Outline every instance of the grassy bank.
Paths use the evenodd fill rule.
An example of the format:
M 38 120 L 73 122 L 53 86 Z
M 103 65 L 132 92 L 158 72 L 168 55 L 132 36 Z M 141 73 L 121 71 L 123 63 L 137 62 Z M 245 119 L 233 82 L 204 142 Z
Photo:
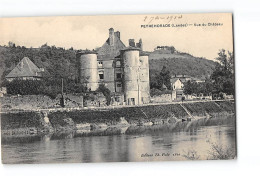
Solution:
M 54 112 L 49 115 L 50 122 L 53 124 L 60 124 L 61 119 L 67 118 L 71 118 L 76 124 L 83 123 L 104 123 L 108 125 L 115 125 L 120 121 L 120 117 L 124 117 L 128 123 L 132 124 L 136 124 L 141 121 L 145 123 L 146 122 L 152 122 L 161 120 L 164 121 L 168 119 L 173 117 L 177 119 L 184 119 L 188 117 L 188 115 L 184 109 L 178 104 L 168 104 L 164 105 L 155 105 L 136 107 L 128 107 L 112 109 L 81 110 L 66 112 L 65 111 L 61 112 Z M 226 102 L 218 104 L 214 102 L 200 102 L 196 103 L 185 103 L 184 105 L 192 115 L 197 116 L 204 116 L 209 113 L 212 117 L 216 117 L 224 115 L 233 114 L 235 111 L 234 102 Z
M 187 117 L 187 114 L 183 108 L 179 104 L 169 105 L 155 105 L 139 107 L 128 107 L 113 109 L 106 110 L 102 109 L 90 110 L 82 110 L 66 112 L 54 112 L 49 114 L 50 123 L 55 124 L 60 123 L 59 120 L 70 117 L 75 123 L 104 123 L 108 125 L 115 125 L 120 121 L 120 117 L 124 117 L 128 123 L 132 124 L 136 124 L 141 120 L 144 122 L 149 122 L 155 120 L 159 120 L 159 119 L 163 120 L 173 116 L 179 119 Z
M 43 128 L 43 114 L 35 112 L 19 112 L 17 113 L 11 113 L 1 114 L 1 129 L 8 130 L 8 129 L 25 128 L 29 128 L 34 127 L 39 128 Z
M 230 101 L 217 101 L 215 102 L 200 102 L 184 104 L 184 105 L 191 114 L 195 116 L 205 116 L 206 114 L 207 113 L 211 115 L 215 115 L 216 114 L 225 112 L 230 113 L 234 113 L 235 111 L 235 107 L 234 102 Z

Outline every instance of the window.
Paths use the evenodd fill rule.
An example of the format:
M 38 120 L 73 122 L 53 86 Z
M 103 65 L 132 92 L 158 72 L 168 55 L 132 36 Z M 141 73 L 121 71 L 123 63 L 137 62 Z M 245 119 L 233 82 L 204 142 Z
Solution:
M 116 61 L 116 67 L 120 67 L 121 66 L 121 62 L 120 61 Z
M 122 73 L 116 73 L 116 78 L 118 79 L 122 78 Z
M 101 61 L 98 62 L 98 67 L 103 67 L 103 62 Z
M 120 82 L 116 83 L 116 92 L 122 92 L 122 84 L 123 83 Z
M 119 99 L 119 97 L 115 97 L 115 101 L 117 102 L 121 101 Z
M 131 98 L 129 104 L 130 105 L 135 105 L 135 98 Z
M 100 72 L 99 73 L 99 79 L 102 80 L 104 79 L 104 72 L 102 71 Z

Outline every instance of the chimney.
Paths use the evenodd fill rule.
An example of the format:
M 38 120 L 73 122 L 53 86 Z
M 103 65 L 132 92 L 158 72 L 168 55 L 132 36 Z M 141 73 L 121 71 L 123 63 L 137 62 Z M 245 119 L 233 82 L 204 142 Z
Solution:
M 118 30 L 116 33 L 115 31 L 115 35 L 119 40 L 120 38 L 120 32 Z
M 135 43 L 134 39 L 129 39 L 129 46 L 131 47 L 135 47 Z
M 136 43 L 136 47 L 140 48 L 142 52 L 143 48 L 142 39 L 141 40 L 140 38 L 139 43 Z
M 114 30 L 115 29 L 111 28 L 109 30 L 109 45 L 113 46 L 114 44 Z
M 20 67 L 21 69 L 25 66 L 24 65 L 23 59 L 20 63 Z

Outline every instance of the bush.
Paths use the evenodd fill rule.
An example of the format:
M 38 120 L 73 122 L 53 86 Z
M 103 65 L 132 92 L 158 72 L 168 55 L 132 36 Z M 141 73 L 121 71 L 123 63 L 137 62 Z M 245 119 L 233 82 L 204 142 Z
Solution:
M 199 160 L 200 159 L 200 155 L 198 155 L 197 151 L 193 150 L 190 150 L 186 152 L 184 151 L 185 154 L 181 155 L 188 160 Z
M 18 95 L 16 94 L 25 95 L 46 95 L 52 98 L 56 98 L 58 94 L 61 94 L 62 89 L 61 91 L 62 86 L 61 83 L 61 79 L 51 78 L 44 78 L 40 80 L 25 80 L 17 79 L 10 82 L 5 82 L 5 86 L 7 87 L 7 93 L 11 95 Z M 84 93 L 88 92 L 88 91 L 87 87 L 82 85 L 83 84 L 78 83 L 74 80 L 68 79 L 64 79 L 64 93 Z
M 106 88 L 104 84 L 100 84 L 98 90 L 97 88 L 97 92 L 99 92 L 103 93 L 103 94 L 106 98 L 106 104 L 109 105 L 110 105 L 111 101 L 111 92 L 107 87 Z
M 40 128 L 42 127 L 41 120 L 40 120 L 42 116 L 40 113 L 32 112 L 20 112 L 18 113 L 13 113 L 1 114 L 1 129 L 9 129 L 22 128 L 26 128 L 33 127 Z
M 232 148 L 226 147 L 228 146 L 224 147 L 221 145 L 213 143 L 211 143 L 211 150 L 209 151 L 209 155 L 208 159 L 211 160 L 223 160 L 234 159 L 236 157 L 236 153 L 234 149 Z
M 42 81 L 34 80 L 25 80 L 15 79 L 17 80 L 13 80 L 13 81 L 6 84 L 7 89 L 7 93 L 13 95 L 17 94 L 24 95 L 37 95 L 41 93 L 43 89 L 43 83 Z

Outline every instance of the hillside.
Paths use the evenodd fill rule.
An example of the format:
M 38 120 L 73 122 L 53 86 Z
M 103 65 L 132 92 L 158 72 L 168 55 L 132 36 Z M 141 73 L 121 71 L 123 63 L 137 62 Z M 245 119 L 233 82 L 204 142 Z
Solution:
M 172 74 L 183 75 L 181 74 L 188 75 L 194 77 L 200 78 L 203 77 L 207 77 L 212 74 L 216 64 L 216 62 L 202 58 L 192 57 L 194 56 L 188 55 L 168 54 L 159 54 L 153 55 L 153 54 L 149 56 L 149 60 L 150 70 L 152 72 L 157 72 L 161 70 L 163 66 L 167 66 L 166 67 L 171 73 Z

